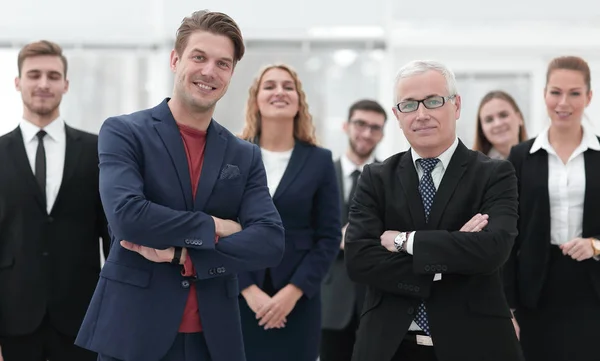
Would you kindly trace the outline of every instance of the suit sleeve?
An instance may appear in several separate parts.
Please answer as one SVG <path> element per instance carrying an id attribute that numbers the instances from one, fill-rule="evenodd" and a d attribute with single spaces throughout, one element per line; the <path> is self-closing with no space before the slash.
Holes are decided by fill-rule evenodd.
<path id="1" fill-rule="evenodd" d="M 238 215 L 238 221 L 242 227 L 242 231 L 226 237 L 220 237 L 214 246 L 214 250 L 210 252 L 201 250 L 187 249 L 196 271 L 196 277 L 200 279 L 258 270 L 277 266 L 282 259 L 285 246 L 284 229 L 278 212 L 273 202 L 268 189 L 266 175 L 258 147 L 254 144 L 251 170 L 248 177 Z"/>
<path id="2" fill-rule="evenodd" d="M 508 260 L 503 267 L 503 276 L 504 290 L 506 297 L 511 309 L 516 309 L 518 301 L 517 278 L 517 255 L 519 251 L 521 240 L 520 235 L 517 235 Z M 516 173 L 518 190 L 520 192 L 522 157 L 519 153 L 517 148 L 512 148 L 508 160 L 512 163 Z M 520 229 L 519 223 L 523 221 L 520 217 L 517 223 L 518 229 Z"/>
<path id="3" fill-rule="evenodd" d="M 143 153 L 140 146 L 124 118 L 107 118 L 101 129 L 99 136 L 100 192 L 102 201 L 111 230 L 117 240 L 123 239 L 133 243 L 157 249 L 165 249 L 172 246 L 186 247 L 197 271 L 198 278 L 207 278 L 226 275 L 239 270 L 263 268 L 277 263 L 283 252 L 283 230 L 279 216 L 268 194 L 264 169 L 255 148 L 251 171 L 247 180 L 238 216 L 243 231 L 229 237 L 220 238 L 217 247 L 215 243 L 215 223 L 211 216 L 203 212 L 179 211 L 149 201 L 144 195 L 144 181 L 141 168 L 144 158 L 153 156 Z M 195 251 L 211 251 L 199 253 Z"/>
<path id="4" fill-rule="evenodd" d="M 349 215 L 349 224 L 346 231 L 345 248 L 345 260 L 349 277 L 355 282 L 368 285 L 381 291 L 403 296 L 418 298 L 428 298 L 433 280 L 433 275 L 425 276 L 416 274 L 413 270 L 413 257 L 405 253 L 391 252 L 381 245 L 380 237 L 384 231 L 384 218 L 385 196 L 380 180 L 372 174 L 371 165 L 366 165 L 358 183 L 354 199 L 351 205 Z"/>
<path id="5" fill-rule="evenodd" d="M 322 156 L 326 159 L 322 164 L 320 183 L 314 197 L 312 215 L 312 223 L 315 230 L 315 241 L 312 247 L 305 256 L 292 276 L 290 283 L 300 288 L 305 296 L 309 298 L 313 297 L 321 287 L 321 283 L 339 250 L 341 239 L 340 198 L 336 175 L 331 157 L 331 153 L 327 151 L 327 156 Z"/>
<path id="6" fill-rule="evenodd" d="M 108 229 L 107 220 L 100 200 L 98 200 L 97 221 L 97 226 L 102 246 L 102 248 L 105 259 L 107 259 L 110 251 L 111 245 L 111 238 Z"/>
<path id="7" fill-rule="evenodd" d="M 517 232 L 518 207 L 517 190 L 517 180 L 512 164 L 506 161 L 496 163 L 488 182 L 481 204 L 480 213 L 490 215 L 487 227 L 482 232 L 469 232 L 434 230 L 416 231 L 414 239 L 413 269 L 415 273 L 432 275 L 438 273 L 470 275 L 491 273 L 500 269 L 508 259 L 512 249 Z"/>

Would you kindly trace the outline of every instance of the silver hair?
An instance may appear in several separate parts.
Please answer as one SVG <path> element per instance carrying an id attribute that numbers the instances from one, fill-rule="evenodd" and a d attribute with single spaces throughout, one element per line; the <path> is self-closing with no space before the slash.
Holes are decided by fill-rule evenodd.
<path id="1" fill-rule="evenodd" d="M 446 66 L 438 61 L 430 60 L 415 60 L 404 65 L 398 72 L 394 84 L 394 102 L 398 101 L 397 87 L 400 80 L 406 78 L 417 75 L 419 75 L 431 70 L 436 71 L 442 74 L 446 81 L 446 90 L 448 91 L 448 95 L 455 95 L 458 91 L 454 73 Z"/>

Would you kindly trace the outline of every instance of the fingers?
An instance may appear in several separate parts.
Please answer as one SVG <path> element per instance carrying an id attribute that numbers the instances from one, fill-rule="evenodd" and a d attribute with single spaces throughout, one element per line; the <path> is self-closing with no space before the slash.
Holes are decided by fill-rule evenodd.
<path id="1" fill-rule="evenodd" d="M 489 217 L 487 214 L 477 214 L 469 220 L 460 230 L 462 232 L 478 232 L 480 231 L 487 226 Z"/>
<path id="2" fill-rule="evenodd" d="M 120 244 L 122 247 L 131 251 L 137 252 L 139 253 L 141 249 L 141 246 L 124 240 L 123 239 L 120 243 Z"/>
<path id="3" fill-rule="evenodd" d="M 259 322 L 259 326 L 264 326 L 266 325 L 273 320 L 277 319 L 278 310 L 274 307 L 265 313 L 264 317 L 261 318 Z"/>

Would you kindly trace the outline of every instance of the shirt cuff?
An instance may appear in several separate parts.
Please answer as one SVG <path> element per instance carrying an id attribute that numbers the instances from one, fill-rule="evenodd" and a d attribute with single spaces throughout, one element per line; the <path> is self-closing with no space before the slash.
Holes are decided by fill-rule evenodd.
<path id="1" fill-rule="evenodd" d="M 413 255 L 413 249 L 414 237 L 416 232 L 411 232 L 409 236 L 407 241 L 406 250 L 408 254 Z"/>

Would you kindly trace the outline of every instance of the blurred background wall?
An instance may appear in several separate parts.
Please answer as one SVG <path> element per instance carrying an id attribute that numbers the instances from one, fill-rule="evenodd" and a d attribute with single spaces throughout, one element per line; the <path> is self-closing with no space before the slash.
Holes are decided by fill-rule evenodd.
<path id="1" fill-rule="evenodd" d="M 577 55 L 586 58 L 592 70 L 592 90 L 600 89 L 600 3 L 592 0 L 510 0 L 491 2 L 468 0 L 441 1 L 353 0 L 305 0 L 301 2 L 268 0 L 206 0 L 201 2 L 186 0 L 105 0 L 98 2 L 85 2 L 74 0 L 0 0 L 0 94 L 4 115 L 0 123 L 0 134 L 10 131 L 17 125 L 21 115 L 20 94 L 14 90 L 18 49 L 27 42 L 44 39 L 62 44 L 69 61 L 70 90 L 63 100 L 62 114 L 70 125 L 97 133 L 106 117 L 153 106 L 172 93 L 172 77 L 168 62 L 176 30 L 182 18 L 195 10 L 206 8 L 230 14 L 241 27 L 246 41 L 247 53 L 237 67 L 228 92 L 218 105 L 214 118 L 234 132 L 239 132 L 243 125 L 243 114 L 249 85 L 260 68 L 270 63 L 284 62 L 293 66 L 301 76 L 322 145 L 331 149 L 336 157 L 344 150 L 347 141 L 341 130 L 349 105 L 359 98 L 368 97 L 380 101 L 389 113 L 385 137 L 378 150 L 378 158 L 384 158 L 408 147 L 391 112 L 393 104 L 392 85 L 397 68 L 413 59 L 436 59 L 446 63 L 455 71 L 463 101 L 463 109 L 458 128 L 459 135 L 468 147 L 472 145 L 478 104 L 483 94 L 492 89 L 506 90 L 515 97 L 523 111 L 530 136 L 535 136 L 547 123 L 543 95 L 546 66 L 551 58 L 561 55 Z M 586 113 L 597 133 L 600 129 L 600 99 L 593 99 Z"/>

